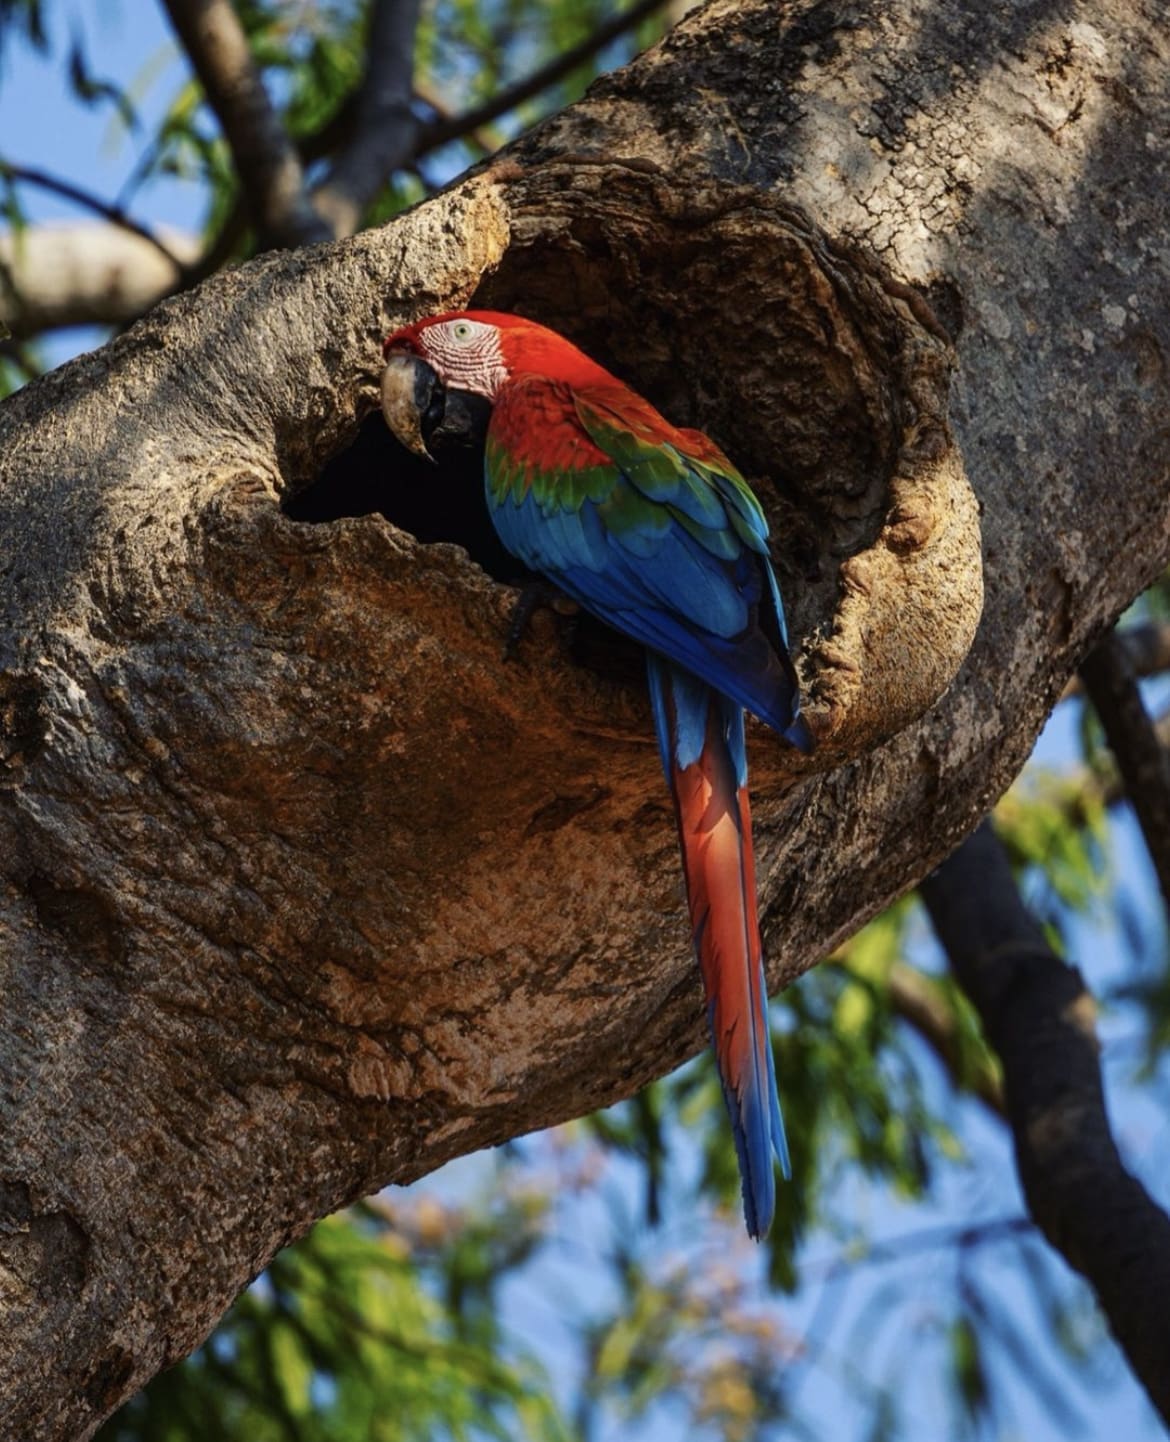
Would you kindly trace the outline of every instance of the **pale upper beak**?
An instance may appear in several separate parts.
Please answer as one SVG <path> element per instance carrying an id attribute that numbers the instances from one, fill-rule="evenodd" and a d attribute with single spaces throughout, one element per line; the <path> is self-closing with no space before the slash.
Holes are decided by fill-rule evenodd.
<path id="1" fill-rule="evenodd" d="M 439 374 L 417 354 L 404 348 L 391 347 L 387 353 L 381 388 L 383 414 L 392 432 L 405 447 L 418 456 L 434 461 L 433 446 L 441 451 L 451 447 L 483 447 L 492 409 L 492 402 L 481 393 L 446 386 Z"/>
<path id="2" fill-rule="evenodd" d="M 391 431 L 401 443 L 416 455 L 433 461 L 424 436 L 423 426 L 431 412 L 431 419 L 441 418 L 443 411 L 443 388 L 435 371 L 417 355 L 403 350 L 391 350 L 387 356 L 381 384 L 381 398 L 382 412 Z"/>

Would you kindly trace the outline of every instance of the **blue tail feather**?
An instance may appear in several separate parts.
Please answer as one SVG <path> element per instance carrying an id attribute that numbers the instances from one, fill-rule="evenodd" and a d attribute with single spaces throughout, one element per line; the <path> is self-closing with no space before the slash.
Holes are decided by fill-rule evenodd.
<path id="1" fill-rule="evenodd" d="M 746 759 L 741 706 L 653 652 L 648 653 L 649 690 L 662 762 L 675 799 L 694 942 L 708 997 L 708 1018 L 740 1168 L 746 1229 L 756 1239 L 767 1233 L 775 1208 L 774 1156 L 787 1179 L 790 1174 L 789 1154 L 779 1107 L 771 1039 L 767 1027 L 767 998 L 756 912 L 755 883 L 746 792 Z"/>

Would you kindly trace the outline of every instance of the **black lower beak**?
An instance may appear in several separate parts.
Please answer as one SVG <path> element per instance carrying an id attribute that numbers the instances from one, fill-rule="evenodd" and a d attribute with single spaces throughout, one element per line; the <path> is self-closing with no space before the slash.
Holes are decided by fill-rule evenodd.
<path id="1" fill-rule="evenodd" d="M 429 450 L 433 434 L 441 422 L 445 412 L 446 392 L 436 373 L 427 365 L 419 363 L 415 371 L 413 400 L 418 419 L 418 430 Z"/>
<path id="2" fill-rule="evenodd" d="M 491 403 L 483 395 L 463 390 L 438 388 L 431 396 L 426 410 L 420 421 L 420 428 L 429 448 L 456 445 L 467 447 L 480 447 L 484 444 L 492 410 Z"/>
<path id="3" fill-rule="evenodd" d="M 431 457 L 432 447 L 443 448 L 452 445 L 474 447 L 483 445 L 491 412 L 491 403 L 484 397 L 468 391 L 446 388 L 435 371 L 415 355 L 393 354 L 388 359 L 382 386 L 383 413 L 391 429 L 402 443 L 419 455 Z"/>

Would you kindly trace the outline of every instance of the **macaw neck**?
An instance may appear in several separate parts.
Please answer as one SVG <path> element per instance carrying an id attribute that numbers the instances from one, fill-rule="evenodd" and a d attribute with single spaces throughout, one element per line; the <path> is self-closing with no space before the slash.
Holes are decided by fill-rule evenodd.
<path id="1" fill-rule="evenodd" d="M 532 376 L 566 384 L 574 388 L 613 387 L 622 385 L 617 378 L 564 339 L 542 329 L 521 332 L 504 332 L 501 337 L 501 350 L 505 373 L 502 384 Z"/>

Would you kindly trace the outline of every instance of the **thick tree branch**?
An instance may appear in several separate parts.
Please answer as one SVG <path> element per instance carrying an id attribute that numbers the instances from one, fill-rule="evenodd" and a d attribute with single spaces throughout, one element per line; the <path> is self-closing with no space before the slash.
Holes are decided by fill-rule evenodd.
<path id="1" fill-rule="evenodd" d="M 164 0 L 172 25 L 189 58 L 231 150 L 244 194 L 248 199 L 259 232 L 265 245 L 294 246 L 329 238 L 331 232 L 309 202 L 298 152 L 286 133 L 255 66 L 242 25 L 230 0 Z"/>
<path id="2" fill-rule="evenodd" d="M 0 233 L 0 315 L 17 338 L 28 338 L 62 327 L 97 324 L 122 325 L 132 320 L 184 283 L 201 250 L 198 238 L 167 231 L 164 244 L 156 237 L 142 238 L 131 226 L 79 224 L 32 226 L 21 231 Z"/>
<path id="3" fill-rule="evenodd" d="M 1166 905 L 1170 909 L 1170 754 L 1162 743 L 1155 724 L 1145 708 L 1130 655 L 1120 637 L 1111 631 L 1084 660 L 1079 670 L 1091 703 L 1100 719 L 1128 796 L 1143 832 Z"/>
<path id="4" fill-rule="evenodd" d="M 1121 1163 L 1106 1114 L 1091 998 L 1079 973 L 1056 956 L 1022 902 L 1005 852 L 988 821 L 919 887 L 933 924 L 960 983 L 980 1013 L 988 1038 L 1003 1062 L 1006 1106 L 1013 1133 L 1018 1168 L 1031 1214 L 1054 1247 L 1091 1283 L 1127 1359 L 1163 1418 L 1170 1421 L 1170 1334 L 1164 1325 L 1166 1298 L 1170 1293 L 1170 1219 Z"/>
<path id="5" fill-rule="evenodd" d="M 316 207 L 338 237 L 356 231 L 366 206 L 393 173 L 412 158 L 418 123 L 412 110 L 414 41 L 420 0 L 375 0 L 370 13 L 365 70 L 356 103 L 354 130 L 313 198 Z"/>

